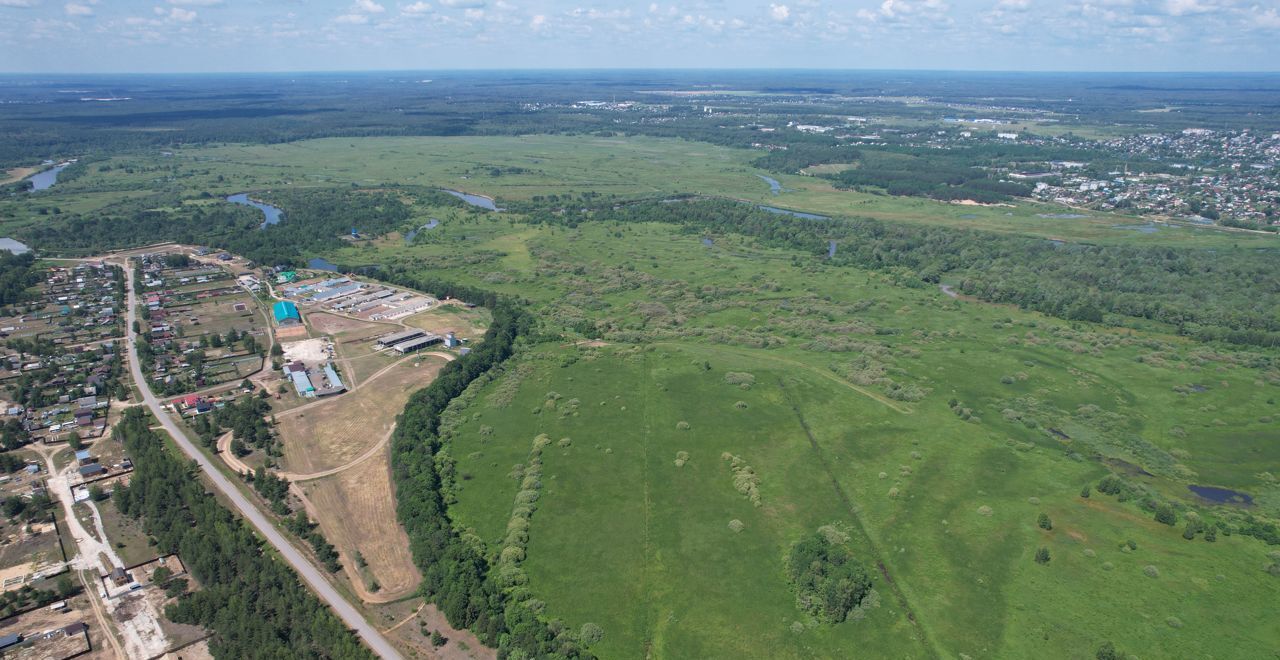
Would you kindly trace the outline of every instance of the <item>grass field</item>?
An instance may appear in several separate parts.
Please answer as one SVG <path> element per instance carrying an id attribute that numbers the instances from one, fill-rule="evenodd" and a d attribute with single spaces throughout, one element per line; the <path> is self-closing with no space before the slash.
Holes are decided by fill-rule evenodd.
<path id="1" fill-rule="evenodd" d="M 452 511 L 497 555 L 518 488 L 512 466 L 527 463 L 535 436 L 547 434 L 542 485 L 523 566 L 547 616 L 602 625 L 601 657 L 813 657 L 860 653 L 880 657 L 1088 657 L 1105 639 L 1149 657 L 1209 655 L 1229 644 L 1245 655 L 1265 654 L 1280 641 L 1264 612 L 1278 585 L 1262 569 L 1269 547 L 1240 535 L 1186 541 L 1177 528 L 1155 523 L 1147 511 L 1099 493 L 1081 499 L 1080 490 L 1110 473 L 1103 460 L 1142 467 L 1129 480 L 1212 520 L 1232 513 L 1195 498 L 1188 483 L 1241 489 L 1255 497 L 1254 513 L 1280 516 L 1280 487 L 1265 475 L 1279 462 L 1274 377 L 1258 351 L 1213 349 L 1168 334 L 1068 323 L 1002 306 L 953 300 L 935 289 L 905 289 L 864 270 L 817 267 L 733 236 L 716 237 L 713 247 L 661 225 L 618 227 L 585 225 L 573 230 L 515 228 L 529 261 L 495 268 L 501 260 L 430 269 L 432 273 L 530 298 L 552 329 L 586 317 L 606 328 L 604 349 L 548 345 L 521 357 L 511 374 L 481 390 L 450 437 L 459 497 Z M 797 609 L 782 573 L 782 556 L 800 536 L 830 522 L 850 525 L 862 561 L 883 564 L 893 584 L 877 574 L 881 606 L 861 621 L 815 626 Z M 760 475 L 760 509 L 735 492 L 723 451 L 739 456 Z M 376 257 L 395 264 L 429 263 L 450 246 L 387 246 Z M 726 383 L 727 372 L 750 372 L 756 383 L 747 391 Z M 1040 546 L 1052 554 L 1047 566 L 1031 559 Z M 1036 527 L 1042 511 L 1055 523 L 1049 532 Z M 674 466 L 679 451 L 690 453 L 683 467 Z"/>

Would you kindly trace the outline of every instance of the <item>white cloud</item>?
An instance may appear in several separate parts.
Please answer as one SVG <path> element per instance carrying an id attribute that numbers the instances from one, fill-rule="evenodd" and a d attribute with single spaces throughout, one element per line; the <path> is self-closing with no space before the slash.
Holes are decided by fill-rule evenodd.
<path id="1" fill-rule="evenodd" d="M 205 7 L 221 5 L 224 0 L 167 0 L 168 4 L 180 6 L 198 6 Z"/>
<path id="2" fill-rule="evenodd" d="M 180 7 L 173 7 L 169 13 L 169 18 L 174 21 L 186 23 L 194 21 L 198 15 L 195 11 L 184 9 Z"/>
<path id="3" fill-rule="evenodd" d="M 0 7 L 23 8 L 29 8 L 34 6 L 34 0 L 0 0 Z"/>
<path id="4" fill-rule="evenodd" d="M 363 25 L 368 23 L 368 17 L 363 14 L 344 14 L 333 19 L 333 23 L 348 25 Z"/>
<path id="5" fill-rule="evenodd" d="M 790 10 L 787 5 L 771 4 L 769 12 L 772 19 L 776 21 L 786 21 L 790 16 Z"/>
<path id="6" fill-rule="evenodd" d="M 535 31 L 542 31 L 547 25 L 547 16 L 539 14 L 532 17 L 529 23 L 530 28 Z"/>
<path id="7" fill-rule="evenodd" d="M 1215 6 L 1203 4 L 1198 0 L 1167 0 L 1164 4 L 1165 12 L 1172 16 L 1181 16 L 1207 13 L 1219 9 Z"/>
<path id="8" fill-rule="evenodd" d="M 94 13 L 93 9 L 88 5 L 75 2 L 69 2 L 64 7 L 66 14 L 72 16 L 92 16 Z"/>
<path id="9" fill-rule="evenodd" d="M 452 8 L 483 8 L 487 3 L 483 0 L 440 0 L 440 3 L 444 6 Z"/>
<path id="10" fill-rule="evenodd" d="M 356 0 L 353 8 L 357 11 L 365 13 L 381 13 L 385 11 L 384 6 L 372 0 Z"/>
<path id="11" fill-rule="evenodd" d="M 1031 8 L 1031 0 L 999 0 L 996 6 L 998 10 L 1013 11 L 1026 11 Z"/>
<path id="12" fill-rule="evenodd" d="M 420 16 L 432 13 L 433 7 L 427 3 L 420 0 L 419 1 L 401 8 L 402 14 L 413 16 Z"/>
<path id="13" fill-rule="evenodd" d="M 473 8 L 467 8 L 464 12 L 465 19 L 476 21 L 483 20 L 485 16 L 485 13 L 483 9 Z"/>

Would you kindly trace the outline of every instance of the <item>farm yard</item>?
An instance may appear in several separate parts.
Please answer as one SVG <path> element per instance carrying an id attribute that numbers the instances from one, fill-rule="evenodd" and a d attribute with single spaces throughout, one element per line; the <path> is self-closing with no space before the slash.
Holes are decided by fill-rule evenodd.
<path id="1" fill-rule="evenodd" d="M 442 358 L 424 355 L 401 360 L 385 370 L 375 378 L 366 379 L 358 390 L 330 399 L 323 399 L 307 405 L 277 414 L 278 428 L 284 444 L 284 468 L 288 474 L 305 475 L 341 467 L 385 441 L 393 428 L 396 415 L 402 410 L 410 394 L 428 384 L 445 362 Z"/>
<path id="2" fill-rule="evenodd" d="M 482 308 L 469 308 L 462 304 L 444 303 L 431 310 L 402 319 L 405 325 L 427 331 L 442 336 L 451 332 L 462 338 L 479 338 L 487 328 L 491 320 L 491 314 Z"/>

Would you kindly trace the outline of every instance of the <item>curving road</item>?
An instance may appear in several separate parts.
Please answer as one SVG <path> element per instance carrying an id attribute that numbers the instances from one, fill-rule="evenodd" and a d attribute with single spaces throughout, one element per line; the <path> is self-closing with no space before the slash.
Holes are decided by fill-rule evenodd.
<path id="1" fill-rule="evenodd" d="M 305 583 L 350 627 L 354 630 L 375 653 L 384 658 L 401 659 L 401 655 L 376 628 L 367 621 L 284 536 L 196 446 L 168 415 L 152 391 L 142 372 L 136 349 L 136 334 L 133 330 L 137 304 L 132 271 L 126 262 L 124 269 L 127 278 L 128 306 L 126 325 L 131 374 L 147 406 L 185 454 L 197 462 L 210 481 L 236 508 L 242 516 L 268 541 L 302 578 Z"/>

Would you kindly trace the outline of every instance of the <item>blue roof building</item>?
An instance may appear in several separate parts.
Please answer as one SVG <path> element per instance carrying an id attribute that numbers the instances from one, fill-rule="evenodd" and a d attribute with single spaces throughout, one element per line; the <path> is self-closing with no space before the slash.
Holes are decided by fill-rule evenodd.
<path id="1" fill-rule="evenodd" d="M 295 304 L 289 301 L 281 301 L 273 304 L 273 312 L 276 322 L 281 325 L 301 323 L 301 319 L 300 314 Z"/>
<path id="2" fill-rule="evenodd" d="M 296 371 L 289 374 L 297 391 L 300 396 L 312 396 L 315 391 L 315 389 L 309 378 L 308 374 L 304 371 Z"/>

